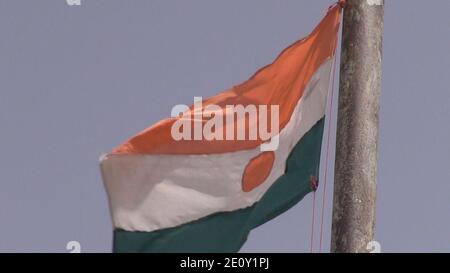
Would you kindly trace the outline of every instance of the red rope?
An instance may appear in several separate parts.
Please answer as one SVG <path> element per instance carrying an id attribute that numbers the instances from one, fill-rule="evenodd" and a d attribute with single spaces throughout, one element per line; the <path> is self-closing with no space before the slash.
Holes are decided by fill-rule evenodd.
<path id="1" fill-rule="evenodd" d="M 315 205 L 316 193 L 314 190 L 313 194 L 313 198 L 312 213 L 312 219 L 311 230 L 310 247 L 310 252 L 313 253 L 314 237 L 314 233 L 315 215 Z"/>
<path id="2" fill-rule="evenodd" d="M 310 250 L 311 254 L 313 252 L 314 240 L 314 234 L 315 228 L 314 230 L 315 220 L 315 207 L 316 191 L 318 187 L 318 181 L 316 177 L 312 175 L 310 177 L 309 183 L 310 181 L 310 186 L 313 192 L 313 196 L 312 213 L 311 235 L 310 242 Z"/>
<path id="3" fill-rule="evenodd" d="M 320 229 L 320 235 L 319 252 L 322 252 L 323 232 L 324 215 L 326 195 L 327 177 L 328 170 L 329 152 L 330 141 L 331 131 L 331 118 L 334 98 L 336 66 L 336 56 L 338 37 L 335 42 L 334 57 L 333 61 L 332 78 L 332 85 L 330 103 L 328 118 L 327 134 L 325 164 L 324 184 L 322 198 L 321 218 Z M 311 227 L 310 248 L 310 252 L 313 253 L 314 239 L 315 211 L 316 195 L 316 190 L 318 186 L 318 181 L 313 179 L 315 177 L 311 177 L 311 183 L 313 190 L 312 220 Z M 328 8 L 328 10 L 332 8 L 337 5 L 340 5 L 342 11 L 346 4 L 346 0 L 339 0 Z"/>
<path id="4" fill-rule="evenodd" d="M 326 148 L 325 164 L 324 177 L 324 183 L 322 197 L 321 219 L 320 228 L 320 233 L 319 252 L 322 252 L 323 232 L 324 214 L 326 197 L 327 179 L 328 168 L 329 154 L 330 141 L 331 131 L 331 121 L 333 105 L 335 85 L 336 60 L 337 38 L 334 51 L 334 56 L 332 74 L 332 85 L 330 103 L 328 117 L 327 135 Z"/>

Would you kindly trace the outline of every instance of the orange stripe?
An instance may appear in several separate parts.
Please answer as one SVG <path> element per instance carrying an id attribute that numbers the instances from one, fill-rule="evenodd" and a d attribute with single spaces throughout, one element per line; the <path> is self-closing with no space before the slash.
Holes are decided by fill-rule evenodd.
<path id="1" fill-rule="evenodd" d="M 203 107 L 213 104 L 225 109 L 226 105 L 267 105 L 269 110 L 271 105 L 279 105 L 279 132 L 283 129 L 289 121 L 295 107 L 302 96 L 305 87 L 314 73 L 328 58 L 332 56 L 334 51 L 338 32 L 341 8 L 337 4 L 326 15 L 312 33 L 305 38 L 296 42 L 281 52 L 273 63 L 260 69 L 248 80 L 241 84 L 203 101 Z M 113 150 L 114 154 L 206 154 L 231 152 L 255 148 L 264 142 L 260 139 L 256 140 L 183 140 L 175 141 L 171 135 L 171 127 L 177 118 L 170 118 L 162 120 L 133 137 Z M 248 132 L 248 119 L 234 122 L 244 122 Z M 223 130 L 225 132 L 228 125 L 224 123 Z M 236 133 L 237 124 L 234 129 Z"/>

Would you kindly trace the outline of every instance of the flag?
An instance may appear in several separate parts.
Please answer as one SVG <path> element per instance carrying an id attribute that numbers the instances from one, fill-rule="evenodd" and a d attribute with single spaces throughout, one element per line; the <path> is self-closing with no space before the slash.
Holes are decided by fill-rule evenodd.
<path id="1" fill-rule="evenodd" d="M 252 229 L 272 219 L 295 205 L 307 194 L 316 189 L 314 181 L 318 180 L 320 156 L 327 96 L 340 19 L 340 6 L 334 5 L 311 33 L 282 51 L 272 63 L 260 69 L 248 80 L 210 98 L 196 101 L 189 107 L 178 109 L 174 116 L 160 121 L 132 137 L 101 158 L 100 163 L 103 181 L 107 192 L 114 230 L 113 252 L 235 252 L 240 249 Z M 230 105 L 245 111 L 243 115 L 228 110 Z M 258 118 L 252 118 L 252 113 L 260 114 Z M 267 119 L 259 119 L 265 112 Z"/>

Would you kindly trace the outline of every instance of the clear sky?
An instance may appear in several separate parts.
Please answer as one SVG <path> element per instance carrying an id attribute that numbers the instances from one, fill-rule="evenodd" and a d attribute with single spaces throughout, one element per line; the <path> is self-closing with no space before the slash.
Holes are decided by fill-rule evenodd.
<path id="1" fill-rule="evenodd" d="M 81 0 L 81 6 L 69 6 L 63 1 L 8 0 L 0 3 L 0 252 L 13 251 L 65 252 L 66 242 L 74 240 L 80 241 L 83 252 L 111 251 L 112 229 L 106 196 L 101 180 L 98 164 L 99 157 L 136 132 L 169 115 L 172 107 L 177 104 L 190 104 L 195 96 L 209 96 L 245 80 L 259 68 L 271 62 L 281 50 L 296 40 L 308 34 L 323 15 L 332 0 L 250 0 L 242 1 L 174 0 L 156 1 Z M 380 243 L 382 252 L 450 251 L 450 16 L 450 0 L 386 0 L 383 70 L 380 117 L 379 161 L 376 238 Z M 309 251 L 312 197 L 308 195 L 301 203 L 283 215 L 253 231 L 242 251 L 269 252 L 296 252 Z M 326 202 L 323 250 L 329 251 L 334 152 L 332 148 Z M 336 130 L 333 116 L 331 130 Z"/>

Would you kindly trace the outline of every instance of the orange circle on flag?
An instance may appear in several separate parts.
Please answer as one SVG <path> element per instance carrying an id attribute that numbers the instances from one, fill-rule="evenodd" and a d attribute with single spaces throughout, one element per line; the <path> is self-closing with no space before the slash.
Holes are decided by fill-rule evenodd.
<path id="1" fill-rule="evenodd" d="M 248 192 L 252 190 L 257 187 L 264 182 L 269 175 L 272 169 L 274 162 L 275 158 L 275 154 L 271 151 L 267 151 L 262 153 L 255 157 L 251 159 L 245 168 L 242 178 L 242 189 L 244 192 Z"/>

